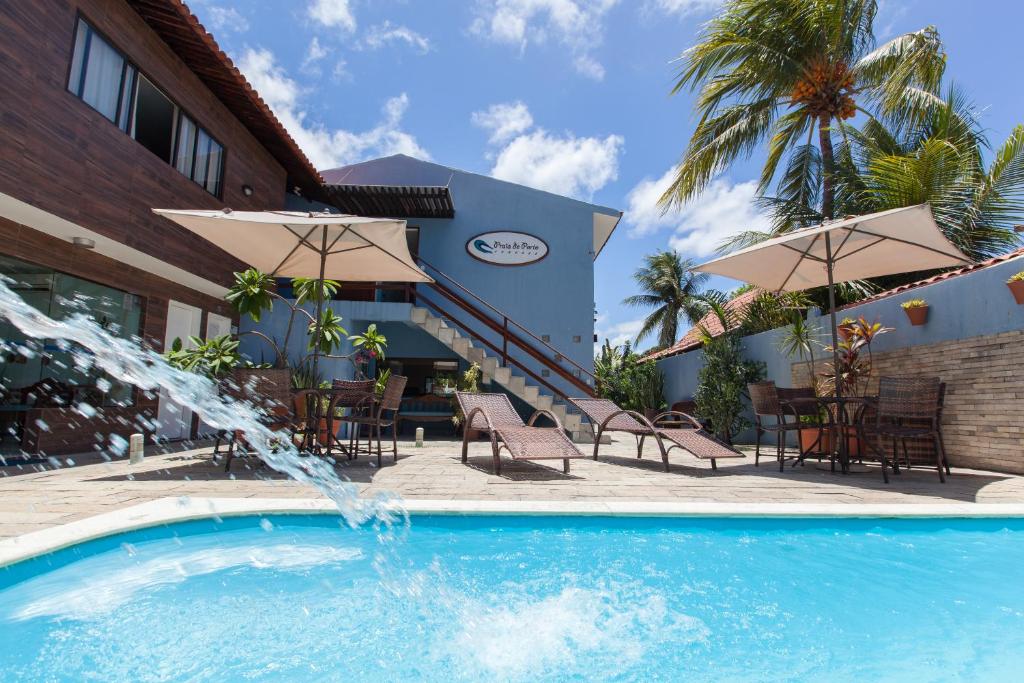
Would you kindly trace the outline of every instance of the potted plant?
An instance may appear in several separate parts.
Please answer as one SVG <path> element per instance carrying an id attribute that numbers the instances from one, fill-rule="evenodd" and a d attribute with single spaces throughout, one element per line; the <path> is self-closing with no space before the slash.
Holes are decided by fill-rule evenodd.
<path id="1" fill-rule="evenodd" d="M 481 369 L 479 363 L 473 362 L 462 374 L 461 380 L 458 387 L 459 391 L 471 393 L 479 393 L 479 382 L 481 375 Z M 465 416 L 462 411 L 456 398 L 452 398 L 453 412 L 452 421 L 457 431 L 460 427 L 466 431 L 466 437 L 470 440 L 475 440 L 480 438 L 482 432 L 465 424 Z"/>
<path id="2" fill-rule="evenodd" d="M 808 380 L 816 395 L 820 396 L 819 386 L 815 364 L 814 347 L 819 344 L 820 329 L 813 323 L 805 319 L 799 311 L 793 313 L 791 324 L 786 328 L 779 340 L 779 350 L 791 359 L 797 357 L 800 362 L 806 363 Z M 831 449 L 831 434 L 826 431 L 822 433 L 816 426 L 799 429 L 800 450 L 807 452 L 815 448 L 814 453 L 828 453 Z M 852 334 L 857 322 L 851 318 L 844 318 L 839 328 L 846 326 L 847 330 L 843 337 L 845 342 Z M 799 417 L 801 423 L 815 423 L 819 418 L 812 415 L 803 416 Z"/>
<path id="3" fill-rule="evenodd" d="M 1007 285 L 1013 295 L 1017 305 L 1024 304 L 1024 271 L 1021 271 L 1010 277 L 1007 281 Z"/>
<path id="4" fill-rule="evenodd" d="M 921 299 L 912 299 L 902 303 L 901 306 L 913 326 L 920 326 L 926 323 L 928 315 L 929 306 L 925 300 Z"/>
<path id="5" fill-rule="evenodd" d="M 834 393 L 838 381 L 844 396 L 864 397 L 870 385 L 873 369 L 873 360 L 872 345 L 877 336 L 889 332 L 891 328 L 883 327 L 879 321 L 868 323 L 865 318 L 859 317 L 853 329 L 849 340 L 839 342 L 838 350 L 838 367 L 833 361 L 826 364 L 827 369 L 823 376 L 822 392 Z M 847 453 L 855 458 L 860 452 L 860 445 L 850 419 L 845 419 Z M 828 346 L 825 351 L 832 352 L 832 347 Z M 857 406 L 850 409 L 856 410 Z"/>

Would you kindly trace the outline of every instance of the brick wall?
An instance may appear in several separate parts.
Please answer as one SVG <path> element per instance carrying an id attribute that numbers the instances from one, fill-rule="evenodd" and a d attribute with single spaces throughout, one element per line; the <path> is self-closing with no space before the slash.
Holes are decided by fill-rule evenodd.
<path id="1" fill-rule="evenodd" d="M 868 393 L 877 392 L 877 378 L 881 376 L 937 376 L 947 384 L 942 426 L 948 458 L 953 465 L 1005 472 L 1024 473 L 1024 373 L 1021 369 L 1020 353 L 1024 346 L 1024 330 L 1015 330 L 995 335 L 947 341 L 887 351 L 874 354 L 874 383 Z M 807 386 L 807 365 L 794 363 L 791 369 L 794 386 Z M 911 444 L 913 460 L 929 460 L 930 444 Z"/>

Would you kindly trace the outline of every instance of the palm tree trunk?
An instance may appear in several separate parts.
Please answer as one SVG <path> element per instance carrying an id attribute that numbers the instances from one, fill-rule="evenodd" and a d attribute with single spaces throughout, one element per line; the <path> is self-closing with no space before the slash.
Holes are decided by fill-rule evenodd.
<path id="1" fill-rule="evenodd" d="M 823 180 L 822 213 L 824 220 L 833 219 L 834 205 L 834 155 L 831 138 L 830 125 L 831 118 L 829 114 L 821 114 L 819 118 L 819 143 L 822 161 Z"/>

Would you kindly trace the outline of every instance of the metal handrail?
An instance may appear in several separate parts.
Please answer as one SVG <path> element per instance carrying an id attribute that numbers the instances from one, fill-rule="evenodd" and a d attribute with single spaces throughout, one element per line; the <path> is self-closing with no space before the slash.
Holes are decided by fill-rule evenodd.
<path id="1" fill-rule="evenodd" d="M 558 357 L 565 360 L 570 365 L 580 371 L 581 375 L 585 375 L 596 383 L 596 378 L 593 373 L 577 363 L 570 357 L 538 336 L 530 330 L 467 288 L 456 280 L 425 260 L 421 257 L 415 257 L 418 262 L 453 285 L 461 292 L 467 295 L 501 319 L 503 326 L 507 328 L 509 324 L 513 325 L 537 343 L 548 349 Z"/>
<path id="2" fill-rule="evenodd" d="M 496 353 L 501 353 L 496 344 L 471 328 L 465 323 L 447 311 L 440 305 L 420 292 L 417 296 L 420 302 L 425 303 L 439 313 L 450 322 L 463 329 L 472 337 L 489 348 Z M 563 400 L 569 397 L 566 393 L 536 373 L 523 363 L 517 359 L 509 357 L 507 362 L 516 366 L 525 374 L 541 385 L 547 388 L 556 397 Z M 592 396 L 592 389 L 580 381 L 580 389 Z"/>

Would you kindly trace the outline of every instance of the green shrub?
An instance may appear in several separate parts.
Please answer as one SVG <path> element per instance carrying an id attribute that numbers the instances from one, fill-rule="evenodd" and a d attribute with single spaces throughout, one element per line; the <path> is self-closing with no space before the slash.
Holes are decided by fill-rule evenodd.
<path id="1" fill-rule="evenodd" d="M 918 308 L 923 308 L 928 306 L 927 302 L 922 299 L 912 299 L 902 303 L 901 306 L 904 310 Z"/>
<path id="2" fill-rule="evenodd" d="M 1013 282 L 1024 281 L 1024 271 L 1021 271 L 1010 277 L 1007 281 L 1009 283 Z"/>

